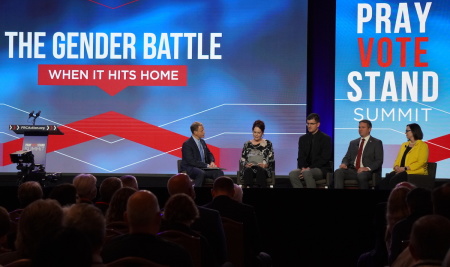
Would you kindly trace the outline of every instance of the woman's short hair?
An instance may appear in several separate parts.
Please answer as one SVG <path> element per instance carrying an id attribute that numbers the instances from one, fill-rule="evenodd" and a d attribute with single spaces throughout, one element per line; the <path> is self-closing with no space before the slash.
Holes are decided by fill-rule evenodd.
<path id="1" fill-rule="evenodd" d="M 256 127 L 260 128 L 263 133 L 264 133 L 265 127 L 265 123 L 261 120 L 256 120 L 253 124 L 252 129 L 253 131 L 255 127 Z"/>
<path id="2" fill-rule="evenodd" d="M 410 129 L 413 135 L 415 140 L 422 140 L 423 138 L 423 133 L 420 126 L 416 123 L 412 123 L 407 125 Z"/>

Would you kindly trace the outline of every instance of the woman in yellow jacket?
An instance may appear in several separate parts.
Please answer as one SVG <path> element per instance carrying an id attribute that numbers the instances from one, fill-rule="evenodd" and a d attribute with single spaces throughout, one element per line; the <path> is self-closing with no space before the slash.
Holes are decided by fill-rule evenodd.
<path id="1" fill-rule="evenodd" d="M 427 167 L 428 157 L 429 154 L 428 145 L 422 141 L 423 137 L 423 133 L 420 126 L 417 123 L 407 124 L 405 133 L 408 141 L 401 145 L 396 159 L 394 163 L 394 167 L 392 172 L 386 175 L 386 176 L 380 183 L 380 189 L 384 189 L 389 190 L 393 189 L 395 185 L 403 181 L 407 181 L 407 175 L 410 174 L 428 175 Z"/>

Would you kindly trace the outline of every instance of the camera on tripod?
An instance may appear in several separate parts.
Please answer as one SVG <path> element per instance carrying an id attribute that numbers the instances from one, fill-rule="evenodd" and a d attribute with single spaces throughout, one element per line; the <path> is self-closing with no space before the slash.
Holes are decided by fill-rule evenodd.
<path id="1" fill-rule="evenodd" d="M 17 170 L 19 170 L 18 175 L 18 183 L 19 185 L 24 182 L 29 181 L 36 181 L 40 182 L 43 187 L 47 186 L 48 182 L 54 183 L 58 181 L 60 177 L 60 173 L 48 174 L 46 173 L 45 168 L 42 164 L 35 164 L 34 160 L 34 156 L 32 152 L 33 151 L 21 150 L 10 154 L 11 161 L 17 164 Z"/>

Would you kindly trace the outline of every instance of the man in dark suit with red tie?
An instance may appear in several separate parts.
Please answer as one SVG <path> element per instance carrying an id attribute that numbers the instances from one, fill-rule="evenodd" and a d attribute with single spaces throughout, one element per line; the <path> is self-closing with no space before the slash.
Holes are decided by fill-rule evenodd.
<path id="1" fill-rule="evenodd" d="M 186 171 L 189 176 L 193 179 L 196 187 L 202 186 L 204 179 L 207 178 L 215 179 L 220 176 L 224 175 L 223 171 L 216 168 L 218 167 L 215 163 L 215 158 L 208 148 L 205 141 L 203 140 L 205 133 L 203 124 L 199 122 L 194 122 L 190 127 L 192 134 L 192 136 L 182 144 L 182 154 L 181 171 Z"/>
<path id="2" fill-rule="evenodd" d="M 383 161 L 383 146 L 382 141 L 370 135 L 372 124 L 369 120 L 361 120 L 359 123 L 359 132 L 360 138 L 351 141 L 346 154 L 343 158 L 341 164 L 334 174 L 334 186 L 336 189 L 340 189 L 344 188 L 344 180 L 357 180 L 359 184 L 360 189 L 369 189 L 369 181 L 372 177 L 373 173 L 381 173 Z"/>

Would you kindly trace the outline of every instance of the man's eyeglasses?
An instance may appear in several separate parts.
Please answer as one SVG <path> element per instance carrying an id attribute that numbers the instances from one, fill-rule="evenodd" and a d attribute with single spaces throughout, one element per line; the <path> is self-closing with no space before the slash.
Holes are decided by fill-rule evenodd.
<path id="1" fill-rule="evenodd" d="M 306 126 L 312 125 L 316 125 L 318 123 L 306 123 Z"/>

